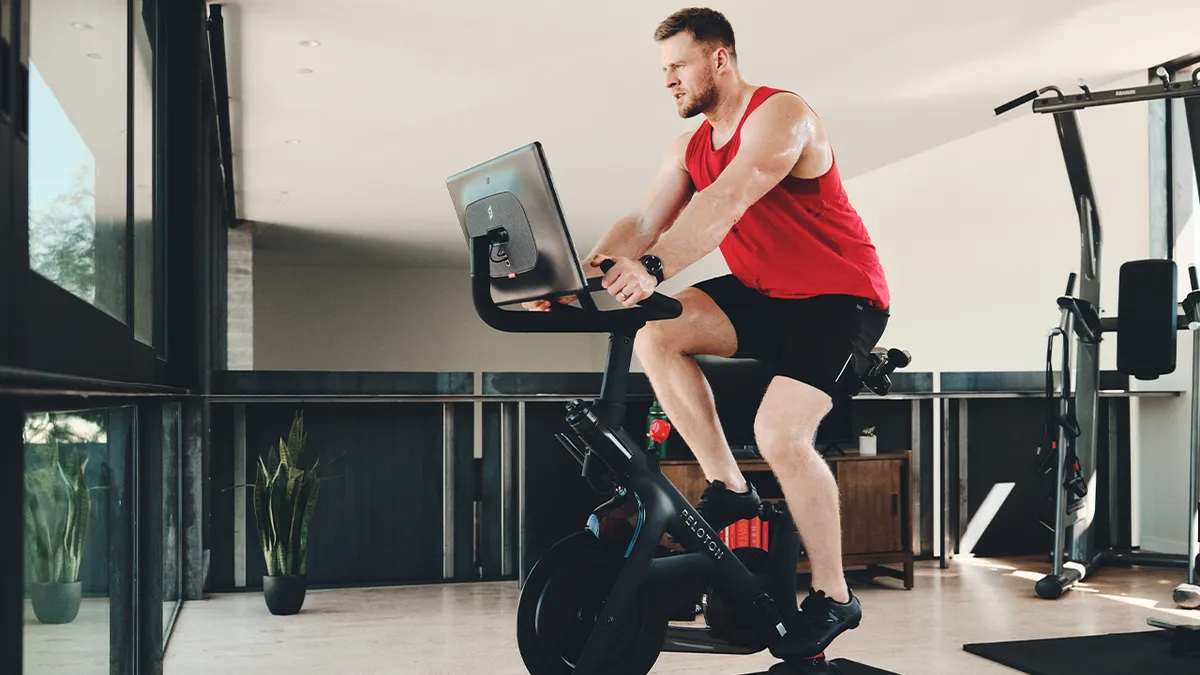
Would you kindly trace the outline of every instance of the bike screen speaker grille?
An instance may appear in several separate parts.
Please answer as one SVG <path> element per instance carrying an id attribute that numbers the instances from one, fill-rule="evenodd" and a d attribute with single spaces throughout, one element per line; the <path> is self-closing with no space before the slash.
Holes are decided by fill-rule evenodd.
<path id="1" fill-rule="evenodd" d="M 1126 262 L 1120 270 L 1117 328 L 1117 370 L 1143 380 L 1151 380 L 1174 371 L 1176 367 L 1177 317 L 1177 268 L 1175 262 L 1167 259 L 1152 259 Z"/>
<path id="2" fill-rule="evenodd" d="M 503 278 L 513 274 L 520 274 L 534 270 L 537 262 L 537 248 L 528 218 L 518 198 L 510 192 L 502 192 L 481 199 L 467 206 L 465 210 L 466 227 L 471 237 L 481 236 L 495 229 L 504 228 L 509 234 L 509 242 L 497 246 L 491 255 L 490 274 L 492 278 Z"/>

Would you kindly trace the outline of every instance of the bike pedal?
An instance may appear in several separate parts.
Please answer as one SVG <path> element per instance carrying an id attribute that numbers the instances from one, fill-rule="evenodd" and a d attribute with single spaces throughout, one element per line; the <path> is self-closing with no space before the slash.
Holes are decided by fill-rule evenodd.
<path id="1" fill-rule="evenodd" d="M 774 665 L 767 671 L 769 675 L 838 675 L 842 672 L 838 665 L 827 660 L 823 652 L 815 656 L 786 660 Z"/>

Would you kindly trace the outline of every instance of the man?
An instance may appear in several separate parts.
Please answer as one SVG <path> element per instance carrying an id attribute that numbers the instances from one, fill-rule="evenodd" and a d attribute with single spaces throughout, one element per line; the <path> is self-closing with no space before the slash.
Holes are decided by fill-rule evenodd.
<path id="1" fill-rule="evenodd" d="M 713 10 L 692 8 L 672 14 L 656 29 L 666 84 L 682 118 L 706 117 L 697 130 L 680 136 L 668 149 L 649 197 L 636 211 L 613 225 L 584 262 L 589 276 L 603 276 L 604 289 L 631 308 L 654 292 L 656 287 L 719 247 L 732 274 L 698 283 L 676 295 L 684 310 L 678 319 L 652 322 L 639 332 L 634 348 L 667 415 L 695 455 L 709 482 L 697 509 L 715 531 L 757 514 L 760 497 L 741 473 L 726 442 L 709 387 L 693 355 L 765 359 L 776 371 L 757 412 L 754 428 L 757 446 L 777 477 L 803 540 L 812 567 L 812 588 L 787 636 L 770 650 L 779 658 L 816 655 L 843 631 L 859 626 L 862 609 L 846 583 L 841 564 L 839 497 L 834 477 L 814 446 L 816 428 L 830 410 L 842 371 L 871 352 L 887 325 L 890 296 L 882 268 L 868 233 L 844 191 L 823 123 L 801 98 L 793 93 L 749 84 L 739 75 L 733 30 L 723 15 Z M 605 258 L 616 262 L 606 274 L 598 269 Z M 526 304 L 531 309 L 548 310 L 547 301 Z"/>

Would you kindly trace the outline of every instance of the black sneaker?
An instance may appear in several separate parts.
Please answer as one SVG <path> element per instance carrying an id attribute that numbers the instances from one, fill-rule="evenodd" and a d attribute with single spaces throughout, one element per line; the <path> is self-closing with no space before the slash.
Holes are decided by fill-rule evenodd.
<path id="1" fill-rule="evenodd" d="M 815 656 L 824 652 L 836 637 L 847 630 L 859 627 L 862 617 L 861 605 L 851 590 L 848 603 L 838 603 L 826 596 L 824 592 L 810 589 L 809 595 L 801 604 L 799 613 L 784 624 L 788 633 L 769 649 L 773 656 L 782 659 L 800 659 Z"/>
<path id="2" fill-rule="evenodd" d="M 761 504 L 759 496 L 753 485 L 748 483 L 748 491 L 741 493 L 730 491 L 721 480 L 711 482 L 702 494 L 700 502 L 695 508 L 715 533 L 739 521 L 752 519 L 758 516 Z"/>

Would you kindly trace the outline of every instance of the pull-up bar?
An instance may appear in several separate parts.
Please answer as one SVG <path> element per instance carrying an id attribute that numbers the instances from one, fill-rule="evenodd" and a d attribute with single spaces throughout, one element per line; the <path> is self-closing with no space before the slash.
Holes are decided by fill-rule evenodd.
<path id="1" fill-rule="evenodd" d="M 1200 96 L 1200 68 L 1193 72 L 1190 81 L 1172 81 L 1165 68 L 1159 67 L 1156 72 L 1161 83 L 1095 92 L 1091 91 L 1087 84 L 1081 79 L 1078 84 L 1083 93 L 1068 96 L 1057 86 L 1048 86 L 1028 93 L 995 109 L 995 114 L 999 115 L 1033 101 L 1033 112 L 1038 113 L 1055 113 L 1098 106 L 1144 101 Z M 1041 98 L 1038 97 L 1049 92 L 1056 92 L 1057 96 Z"/>

